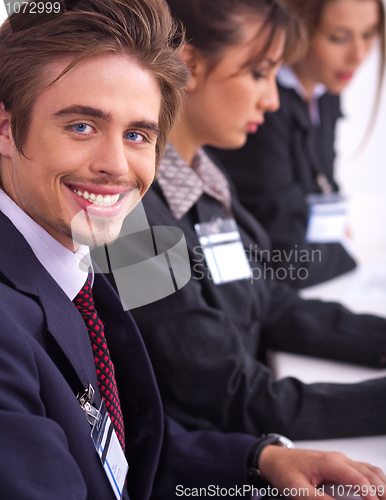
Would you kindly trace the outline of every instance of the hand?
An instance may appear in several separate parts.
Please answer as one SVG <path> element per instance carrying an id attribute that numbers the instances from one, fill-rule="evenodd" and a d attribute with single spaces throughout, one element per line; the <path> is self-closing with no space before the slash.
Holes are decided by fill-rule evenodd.
<path id="1" fill-rule="evenodd" d="M 291 493 L 291 497 L 301 500 L 324 499 L 333 499 L 329 495 L 319 496 L 315 490 L 315 486 L 325 482 L 332 482 L 353 486 L 351 493 L 360 488 L 357 499 L 361 497 L 367 500 L 386 499 L 386 476 L 381 470 L 366 463 L 360 463 L 351 460 L 342 453 L 283 448 L 278 446 L 268 445 L 262 451 L 259 461 L 259 467 L 262 477 L 268 481 L 282 493 L 285 487 L 287 492 L 293 488 L 297 490 L 297 496 Z M 309 494 L 307 497 L 300 488 L 308 488 Z"/>

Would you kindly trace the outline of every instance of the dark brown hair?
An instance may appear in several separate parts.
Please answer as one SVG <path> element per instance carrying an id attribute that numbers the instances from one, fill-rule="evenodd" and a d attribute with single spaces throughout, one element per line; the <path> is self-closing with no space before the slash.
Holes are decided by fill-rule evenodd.
<path id="1" fill-rule="evenodd" d="M 231 46 L 236 45 L 241 41 L 243 34 L 243 26 L 248 19 L 253 20 L 257 18 L 263 19 L 263 27 L 255 33 L 258 38 L 263 30 L 268 29 L 269 35 L 264 47 L 257 54 L 253 54 L 247 65 L 263 60 L 273 41 L 277 32 L 284 29 L 286 36 L 286 42 L 283 56 L 283 60 L 290 60 L 296 55 L 304 40 L 302 26 L 298 19 L 283 6 L 280 0 L 167 0 L 172 14 L 175 19 L 182 23 L 186 31 L 187 42 L 191 44 L 207 57 L 210 62 L 210 68 L 213 68 L 220 59 L 225 49 Z"/>
<path id="2" fill-rule="evenodd" d="M 168 134 L 180 108 L 188 78 L 188 72 L 178 56 L 182 47 L 183 38 L 181 34 L 176 35 L 176 29 L 164 0 L 81 0 L 70 10 L 62 12 L 58 15 L 21 13 L 15 13 L 0 27 L 0 100 L 11 115 L 11 127 L 15 145 L 20 153 L 28 132 L 34 103 L 44 87 L 44 70 L 47 65 L 63 57 L 69 56 L 73 57 L 73 61 L 58 78 L 62 76 L 81 60 L 98 54 L 109 53 L 126 53 L 133 57 L 140 66 L 152 73 L 159 82 L 162 98 L 159 120 L 160 132 L 156 147 L 157 166 L 161 158 Z"/>

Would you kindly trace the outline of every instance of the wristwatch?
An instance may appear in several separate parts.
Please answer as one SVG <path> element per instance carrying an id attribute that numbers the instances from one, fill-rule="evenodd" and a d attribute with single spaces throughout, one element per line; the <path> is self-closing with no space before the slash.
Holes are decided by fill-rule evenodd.
<path id="1" fill-rule="evenodd" d="M 271 444 L 287 448 L 295 448 L 295 444 L 288 438 L 280 434 L 275 433 L 271 433 L 266 436 L 275 439 Z"/>
<path id="2" fill-rule="evenodd" d="M 271 434 L 261 436 L 264 439 L 260 439 L 254 444 L 249 452 L 247 461 L 248 471 L 249 476 L 260 476 L 261 474 L 258 466 L 261 453 L 266 446 L 270 445 L 274 445 L 283 447 L 288 448 L 295 448 L 294 444 L 291 440 L 284 436 L 280 434 L 274 433 L 269 433 Z"/>

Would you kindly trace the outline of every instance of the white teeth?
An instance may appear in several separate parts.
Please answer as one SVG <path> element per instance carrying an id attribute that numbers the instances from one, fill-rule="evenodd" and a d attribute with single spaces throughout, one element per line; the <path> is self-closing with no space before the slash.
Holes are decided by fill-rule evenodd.
<path id="1" fill-rule="evenodd" d="M 72 190 L 79 196 L 91 202 L 100 206 L 104 206 L 106 207 L 114 205 L 119 200 L 120 194 L 112 195 L 107 194 L 109 195 L 104 196 L 100 194 L 97 195 L 93 193 L 89 193 L 86 191 L 83 192 L 79 190 Z"/>

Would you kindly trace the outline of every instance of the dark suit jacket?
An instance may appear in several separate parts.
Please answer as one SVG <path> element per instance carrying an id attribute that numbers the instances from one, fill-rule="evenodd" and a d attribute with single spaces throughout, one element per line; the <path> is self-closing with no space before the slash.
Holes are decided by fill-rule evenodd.
<path id="1" fill-rule="evenodd" d="M 354 315 L 338 304 L 301 300 L 293 288 L 273 280 L 268 269 L 264 280 L 264 262 L 260 262 L 259 251 L 267 248 L 269 242 L 265 232 L 257 222 L 233 196 L 232 208 L 245 248 L 248 252 L 255 279 L 238 281 L 220 285 L 214 285 L 203 261 L 202 251 L 194 229 L 194 223 L 228 217 L 215 200 L 204 194 L 195 205 L 181 220 L 177 220 L 170 211 L 157 184 L 144 196 L 143 203 L 151 226 L 177 226 L 184 231 L 192 266 L 192 278 L 186 286 L 174 294 L 159 301 L 131 311 L 142 333 L 155 371 L 166 413 L 190 428 L 220 429 L 228 432 L 241 431 L 257 435 L 276 431 L 295 439 L 314 439 L 384 433 L 386 429 L 385 413 L 386 409 L 386 379 L 354 385 L 317 384 L 305 385 L 292 378 L 275 381 L 269 369 L 255 358 L 262 343 L 265 347 L 382 367 L 385 362 L 386 336 L 386 320 L 371 315 Z M 262 278 L 257 280 L 260 269 Z"/>
<path id="2" fill-rule="evenodd" d="M 0 213 L 0 343 L 0 497 L 5 500 L 73 500 L 111 500 L 115 498 L 92 443 L 90 435 L 91 429 L 75 396 L 91 383 L 97 390 L 96 372 L 90 343 L 84 322 L 76 308 L 38 261 L 26 241 L 5 216 Z M 161 402 L 148 356 L 136 326 L 129 313 L 124 313 L 119 299 L 102 274 L 96 274 L 93 290 L 97 309 L 105 326 L 105 332 L 115 369 L 125 423 L 126 453 L 129 464 L 127 486 L 131 500 L 174 498 L 177 483 L 191 488 L 217 484 L 227 487 L 247 483 L 246 462 L 248 452 L 256 438 L 242 434 L 226 435 L 205 432 L 189 433 L 169 419 L 165 427 Z M 96 404 L 101 401 L 96 390 Z M 124 499 L 130 498 L 125 490 Z"/>
<path id="3" fill-rule="evenodd" d="M 308 279 L 293 279 L 288 275 L 287 282 L 293 286 L 300 288 L 325 281 L 353 269 L 356 264 L 340 243 L 318 244 L 309 244 L 304 241 L 308 222 L 308 206 L 304 197 L 310 193 L 319 192 L 315 179 L 317 173 L 324 173 L 335 190 L 339 190 L 333 176 L 335 126 L 337 120 L 341 115 L 338 96 L 326 94 L 320 98 L 320 106 L 321 126 L 312 126 L 306 105 L 294 90 L 279 86 L 281 106 L 277 112 L 266 114 L 265 121 L 256 134 L 249 135 L 246 145 L 238 150 L 221 150 L 209 148 L 226 168 L 235 184 L 242 204 L 255 216 L 267 231 L 271 239 L 273 249 L 279 250 L 285 261 L 284 250 L 288 256 L 293 250 L 289 263 L 298 269 L 303 267 L 308 270 Z M 310 262 L 300 261 L 300 255 L 309 256 Z M 274 267 L 283 267 L 283 262 L 277 262 Z M 318 253 L 311 253 L 315 250 L 321 250 L 321 260 Z M 304 277 L 306 272 L 302 271 L 300 276 Z M 304 249 L 309 253 L 299 253 Z M 295 249 L 299 250 L 296 257 Z M 297 272 L 292 272 L 294 278 Z"/>

